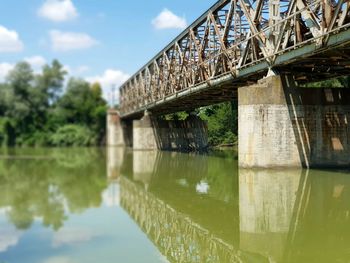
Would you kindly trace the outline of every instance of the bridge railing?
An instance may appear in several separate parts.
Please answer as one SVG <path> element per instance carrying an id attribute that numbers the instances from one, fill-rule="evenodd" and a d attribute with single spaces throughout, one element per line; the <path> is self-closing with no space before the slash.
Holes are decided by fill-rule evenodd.
<path id="1" fill-rule="evenodd" d="M 332 1 L 320 0 L 221 0 L 211 8 L 146 65 L 121 86 L 120 91 L 121 115 L 128 115 L 142 108 L 150 107 L 158 101 L 183 91 L 229 74 L 234 78 L 239 78 L 241 71 L 261 62 L 265 62 L 268 68 L 274 66 L 279 55 L 311 43 L 316 43 L 319 48 L 327 44 L 330 35 L 348 27 L 350 20 L 350 2 L 343 0 Z"/>

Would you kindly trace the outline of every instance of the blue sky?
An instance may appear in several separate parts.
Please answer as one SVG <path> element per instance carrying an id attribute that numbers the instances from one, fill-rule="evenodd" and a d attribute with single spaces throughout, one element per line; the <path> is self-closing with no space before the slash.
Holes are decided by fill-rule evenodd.
<path id="1" fill-rule="evenodd" d="M 136 0 L 132 1 L 118 0 L 1 0 L 0 37 L 0 80 L 3 80 L 7 72 L 17 62 L 24 59 L 31 63 L 35 70 L 39 70 L 44 62 L 48 62 L 57 57 L 66 67 L 71 75 L 81 77 L 91 81 L 99 80 L 103 85 L 106 98 L 110 90 L 110 86 L 114 84 L 118 86 L 130 75 L 134 73 L 183 30 L 185 26 L 191 23 L 212 5 L 216 0 L 158 0 L 146 1 Z"/>

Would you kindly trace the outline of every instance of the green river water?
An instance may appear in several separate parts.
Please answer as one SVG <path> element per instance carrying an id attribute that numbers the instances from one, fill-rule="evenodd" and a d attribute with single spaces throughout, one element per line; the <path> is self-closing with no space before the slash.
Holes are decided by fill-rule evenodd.
<path id="1" fill-rule="evenodd" d="M 295 263 L 350 263 L 350 171 L 287 170 L 246 170 L 238 168 L 236 154 L 232 151 L 215 152 L 208 154 L 187 154 L 160 152 L 135 151 L 118 148 L 101 149 L 89 148 L 85 149 L 2 149 L 0 153 L 0 263 L 40 263 L 179 262 Z"/>

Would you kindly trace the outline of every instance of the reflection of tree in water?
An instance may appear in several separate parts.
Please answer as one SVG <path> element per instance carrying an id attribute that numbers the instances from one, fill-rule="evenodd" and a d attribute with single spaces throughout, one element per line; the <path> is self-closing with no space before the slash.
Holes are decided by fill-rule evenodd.
<path id="1" fill-rule="evenodd" d="M 79 213 L 90 207 L 95 207 L 100 205 L 102 201 L 101 193 L 107 187 L 104 155 L 99 150 L 85 149 L 57 149 L 55 150 L 31 150 L 31 153 L 26 150 L 16 152 L 13 159 L 0 160 L 0 207 L 8 207 L 10 208 L 7 214 L 11 222 L 19 229 L 26 229 L 30 227 L 35 218 L 42 218 L 43 225 L 58 230 L 67 218 L 67 213 Z M 22 158 L 26 154 L 31 154 L 33 159 Z"/>

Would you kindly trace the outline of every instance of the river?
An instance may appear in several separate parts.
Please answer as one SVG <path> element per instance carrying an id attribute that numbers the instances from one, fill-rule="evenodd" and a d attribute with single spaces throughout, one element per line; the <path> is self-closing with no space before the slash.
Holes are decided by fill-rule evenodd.
<path id="1" fill-rule="evenodd" d="M 119 148 L 100 149 L 96 148 L 67 149 L 2 149 L 0 153 L 0 263 L 99 263 L 120 262 L 124 263 L 149 262 L 194 262 L 287 263 L 350 263 L 350 171 L 288 170 L 246 170 L 238 168 L 236 152 L 232 151 L 219 151 L 206 154 L 189 154 L 162 152 L 135 151 Z"/>

